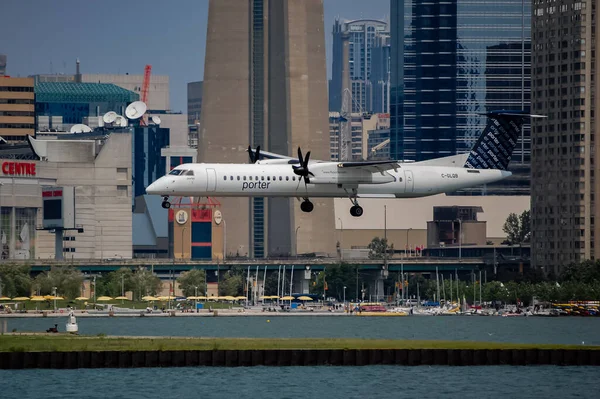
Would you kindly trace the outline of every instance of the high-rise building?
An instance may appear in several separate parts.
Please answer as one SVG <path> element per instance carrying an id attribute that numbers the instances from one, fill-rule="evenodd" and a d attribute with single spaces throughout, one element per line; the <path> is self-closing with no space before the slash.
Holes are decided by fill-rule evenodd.
<path id="1" fill-rule="evenodd" d="M 7 142 L 13 143 L 26 141 L 27 137 L 35 135 L 35 102 L 34 83 L 32 78 L 12 78 L 4 76 L 0 78 L 0 136 L 3 140 L 2 143 Z"/>
<path id="2" fill-rule="evenodd" d="M 391 133 L 391 158 L 417 161 L 468 152 L 486 125 L 486 117 L 482 113 L 499 109 L 530 110 L 530 3 L 519 0 L 507 0 L 500 3 L 487 0 L 436 2 L 425 0 L 399 0 L 391 2 Z M 529 126 L 526 125 L 513 156 L 513 163 L 528 165 L 530 156 Z"/>
<path id="3" fill-rule="evenodd" d="M 2 76 L 6 75 L 6 71 L 7 59 L 6 55 L 2 54 L 0 54 L 0 76 Z"/>
<path id="4" fill-rule="evenodd" d="M 373 48 L 385 46 L 385 37 L 389 36 L 387 24 L 385 21 L 365 19 L 349 21 L 341 21 L 336 18 L 333 28 L 333 43 L 332 76 L 329 88 L 329 110 L 333 112 L 340 112 L 342 108 L 342 93 L 344 89 L 342 72 L 344 67 L 349 67 L 350 80 L 352 99 L 352 109 L 347 112 L 385 112 L 379 103 L 376 110 L 374 101 L 375 89 L 371 80 L 373 53 Z M 344 60 L 343 48 L 346 39 L 349 46 L 348 59 Z M 380 58 L 385 55 L 377 56 L 377 62 L 381 63 Z M 387 83 L 387 79 L 382 77 L 376 83 L 380 80 Z M 378 63 L 378 73 L 382 67 Z"/>
<path id="5" fill-rule="evenodd" d="M 535 119 L 532 128 L 532 204 L 531 208 L 532 224 L 532 266 L 557 273 L 561 267 L 586 259 L 597 260 L 596 249 L 600 247 L 600 230 L 595 220 L 600 220 L 600 207 L 596 206 L 595 196 L 600 196 L 600 185 L 594 174 L 600 164 L 595 155 L 600 153 L 598 127 L 594 117 L 598 114 L 598 86 L 594 84 L 596 56 L 599 44 L 595 37 L 595 26 L 597 3 L 577 0 L 566 0 L 559 3 L 543 0 L 535 0 L 533 4 L 532 33 L 533 46 L 532 59 L 532 113 L 546 115 L 546 119 Z"/>
<path id="6" fill-rule="evenodd" d="M 203 98 L 198 145 L 198 157 L 200 162 L 248 162 L 247 145 L 259 146 L 269 151 L 295 156 L 297 146 L 312 151 L 312 159 L 329 159 L 329 152 L 325 52 L 322 0 L 287 0 L 277 1 L 255 0 L 244 2 L 236 0 L 210 0 L 209 5 L 208 30 L 203 85 Z M 333 208 L 332 199 L 314 199 L 314 211 L 305 215 L 294 202 L 286 198 L 220 198 L 223 219 L 227 226 L 227 254 L 255 257 L 310 252 L 335 253 Z"/>
<path id="7" fill-rule="evenodd" d="M 371 61 L 370 86 L 372 89 L 372 111 L 379 113 L 389 113 L 391 73 L 390 66 L 390 52 L 391 50 L 389 33 L 382 33 L 376 36 L 375 44 L 371 51 Z"/>
<path id="8" fill-rule="evenodd" d="M 192 125 L 200 121 L 201 110 L 202 106 L 202 95 L 203 81 L 198 81 L 196 82 L 191 82 L 187 84 L 187 105 L 188 125 Z"/>

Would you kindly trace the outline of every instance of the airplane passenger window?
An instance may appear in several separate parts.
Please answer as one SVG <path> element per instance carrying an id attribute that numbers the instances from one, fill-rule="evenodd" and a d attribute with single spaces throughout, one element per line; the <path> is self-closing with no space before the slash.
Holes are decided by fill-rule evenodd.
<path id="1" fill-rule="evenodd" d="M 233 180 L 233 176 L 230 176 L 230 180 Z"/>
<path id="2" fill-rule="evenodd" d="M 279 176 L 279 181 L 282 181 L 282 176 Z"/>
<path id="3" fill-rule="evenodd" d="M 240 180 L 240 176 L 237 176 L 237 180 L 239 181 Z"/>
<path id="4" fill-rule="evenodd" d="M 179 170 L 175 169 L 171 171 L 170 170 L 169 175 L 180 175 L 182 171 L 183 170 Z"/>
<path id="5" fill-rule="evenodd" d="M 267 176 L 267 181 L 270 181 L 270 176 Z"/>
<path id="6" fill-rule="evenodd" d="M 249 180 L 252 181 L 252 176 L 249 176 Z"/>
<path id="7" fill-rule="evenodd" d="M 264 176 L 261 176 L 261 180 L 264 181 Z"/>
<path id="8" fill-rule="evenodd" d="M 246 176 L 243 176 L 243 181 L 246 181 Z"/>
<path id="9" fill-rule="evenodd" d="M 276 181 L 277 180 L 275 175 L 274 177 L 273 175 L 273 181 Z"/>
<path id="10" fill-rule="evenodd" d="M 292 178 L 293 182 L 294 181 L 296 180 L 294 175 Z"/>
<path id="11" fill-rule="evenodd" d="M 258 176 L 255 176 L 255 180 L 258 181 L 259 180 Z"/>
<path id="12" fill-rule="evenodd" d="M 227 176 L 224 176 L 224 180 L 227 180 Z"/>
<path id="13" fill-rule="evenodd" d="M 286 176 L 286 181 L 289 181 L 289 176 Z"/>

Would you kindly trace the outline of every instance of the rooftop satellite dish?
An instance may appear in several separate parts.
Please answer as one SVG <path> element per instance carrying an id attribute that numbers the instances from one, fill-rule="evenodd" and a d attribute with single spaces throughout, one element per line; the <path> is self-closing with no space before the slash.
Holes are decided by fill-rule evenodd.
<path id="1" fill-rule="evenodd" d="M 118 126 L 123 127 L 127 127 L 128 125 L 127 119 L 124 117 L 120 115 L 117 115 L 115 120 L 115 124 Z"/>
<path id="2" fill-rule="evenodd" d="M 105 123 L 114 123 L 117 117 L 117 113 L 113 111 L 111 111 L 103 115 L 103 118 L 102 118 Z"/>
<path id="3" fill-rule="evenodd" d="M 147 109 L 147 105 L 144 102 L 140 101 L 136 101 L 127 106 L 127 107 L 125 111 L 125 115 L 126 115 L 128 119 L 137 119 L 143 116 Z"/>
<path id="4" fill-rule="evenodd" d="M 84 124 L 76 124 L 72 126 L 70 130 L 70 133 L 81 133 L 92 132 L 92 129 L 88 126 Z"/>
<path id="5" fill-rule="evenodd" d="M 151 118 L 152 122 L 157 125 L 160 125 L 161 121 L 161 118 L 157 115 L 153 115 Z"/>

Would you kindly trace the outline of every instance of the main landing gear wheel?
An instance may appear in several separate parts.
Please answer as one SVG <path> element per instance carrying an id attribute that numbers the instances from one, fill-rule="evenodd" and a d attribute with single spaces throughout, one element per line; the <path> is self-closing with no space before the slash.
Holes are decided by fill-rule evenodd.
<path id="1" fill-rule="evenodd" d="M 355 205 L 350 208 L 350 214 L 354 217 L 359 217 L 363 215 L 363 209 L 362 207 L 358 205 Z"/>
<path id="2" fill-rule="evenodd" d="M 169 209 L 171 205 L 172 204 L 168 201 L 168 197 L 164 197 L 163 199 L 162 206 L 164 209 Z"/>
<path id="3" fill-rule="evenodd" d="M 304 200 L 301 204 L 301 210 L 304 212 L 309 213 L 313 211 L 314 207 L 313 203 L 308 200 Z"/>

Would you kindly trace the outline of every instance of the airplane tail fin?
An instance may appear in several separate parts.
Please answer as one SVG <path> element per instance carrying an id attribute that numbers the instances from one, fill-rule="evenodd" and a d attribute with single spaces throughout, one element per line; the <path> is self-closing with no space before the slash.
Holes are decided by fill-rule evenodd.
<path id="1" fill-rule="evenodd" d="M 523 122 L 525 118 L 544 117 L 539 115 L 531 115 L 523 111 L 492 111 L 484 114 L 489 118 L 486 127 L 471 150 L 464 166 L 468 168 L 481 169 L 494 169 L 507 170 L 513 152 L 516 146 L 523 127 Z"/>

